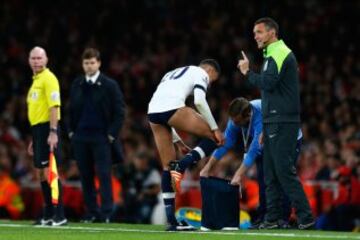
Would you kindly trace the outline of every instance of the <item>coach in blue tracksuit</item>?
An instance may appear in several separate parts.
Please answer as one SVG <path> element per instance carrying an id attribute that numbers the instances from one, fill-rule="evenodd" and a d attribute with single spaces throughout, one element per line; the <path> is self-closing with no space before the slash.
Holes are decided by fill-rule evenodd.
<path id="1" fill-rule="evenodd" d="M 228 151 L 236 147 L 239 142 L 244 151 L 243 162 L 235 174 L 232 180 L 232 184 L 239 185 L 241 178 L 245 173 L 255 162 L 257 168 L 259 189 L 260 191 L 259 197 L 260 204 L 258 208 L 258 219 L 253 223 L 253 227 L 256 227 L 263 221 L 266 210 L 266 204 L 265 187 L 263 167 L 263 150 L 259 140 L 262 133 L 262 125 L 261 100 L 257 100 L 249 101 L 244 98 L 236 98 L 231 103 L 228 110 L 230 119 L 229 120 L 225 132 L 225 145 L 217 149 L 201 172 L 200 175 L 204 177 L 208 176 L 211 169 L 217 161 L 221 159 Z M 287 196 L 283 192 L 283 219 L 278 219 L 281 222 L 280 227 L 287 227 L 287 223 L 291 212 L 290 202 Z M 301 143 L 302 135 L 301 131 L 299 128 L 298 141 L 296 152 L 299 152 Z"/>

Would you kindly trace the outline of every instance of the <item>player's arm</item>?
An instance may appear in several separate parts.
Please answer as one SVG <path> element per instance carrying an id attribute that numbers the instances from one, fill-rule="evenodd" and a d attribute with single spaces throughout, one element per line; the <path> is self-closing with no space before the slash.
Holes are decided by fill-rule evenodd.
<path id="1" fill-rule="evenodd" d="M 219 145 L 223 145 L 224 143 L 224 138 L 221 131 L 220 131 L 216 122 L 213 116 L 206 100 L 206 89 L 204 86 L 196 84 L 194 88 L 194 103 L 196 108 L 203 117 L 205 120 L 209 125 L 214 134 L 214 139 L 217 143 Z"/>
<path id="2" fill-rule="evenodd" d="M 209 125 L 212 131 L 218 130 L 218 126 L 212 114 L 206 99 L 206 88 L 200 85 L 196 85 L 194 89 L 194 103 L 196 107 L 199 112 L 204 118 Z"/>
<path id="3" fill-rule="evenodd" d="M 201 73 L 198 71 L 194 73 L 194 85 L 194 103 L 196 108 L 208 124 L 213 132 L 219 131 L 218 125 L 217 124 L 212 114 L 209 106 L 207 102 L 206 97 L 207 88 L 209 83 L 209 78 L 207 74 Z"/>

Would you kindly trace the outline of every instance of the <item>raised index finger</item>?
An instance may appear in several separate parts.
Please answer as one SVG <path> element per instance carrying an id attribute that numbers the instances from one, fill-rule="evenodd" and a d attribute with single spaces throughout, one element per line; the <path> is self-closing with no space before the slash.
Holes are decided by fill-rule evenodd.
<path id="1" fill-rule="evenodd" d="M 245 51 L 241 51 L 242 55 L 244 59 L 244 60 L 248 60 L 248 59 L 245 53 L 243 52 Z"/>

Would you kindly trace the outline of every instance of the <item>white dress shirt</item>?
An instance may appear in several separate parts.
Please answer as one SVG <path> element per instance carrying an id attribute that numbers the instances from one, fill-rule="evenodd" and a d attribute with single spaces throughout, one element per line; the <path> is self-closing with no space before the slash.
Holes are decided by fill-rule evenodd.
<path id="1" fill-rule="evenodd" d="M 95 84 L 96 81 L 100 74 L 100 71 L 97 71 L 96 73 L 91 76 L 87 75 L 86 76 L 86 82 L 93 84 Z"/>

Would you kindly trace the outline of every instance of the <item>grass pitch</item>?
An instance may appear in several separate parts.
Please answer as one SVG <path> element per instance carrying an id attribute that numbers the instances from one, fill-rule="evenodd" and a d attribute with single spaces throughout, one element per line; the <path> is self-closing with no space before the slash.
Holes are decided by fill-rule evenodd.
<path id="1" fill-rule="evenodd" d="M 83 240 L 130 240 L 135 239 L 158 240 L 221 240 L 239 239 L 254 240 L 276 240 L 319 239 L 355 239 L 360 240 L 360 233 L 317 231 L 281 230 L 254 230 L 224 231 L 216 231 L 204 232 L 200 231 L 192 232 L 166 232 L 164 226 L 154 225 L 120 224 L 92 224 L 70 223 L 66 226 L 56 227 L 48 227 L 32 226 L 30 221 L 8 221 L 0 220 L 0 240 L 66 240 L 70 239 Z"/>

